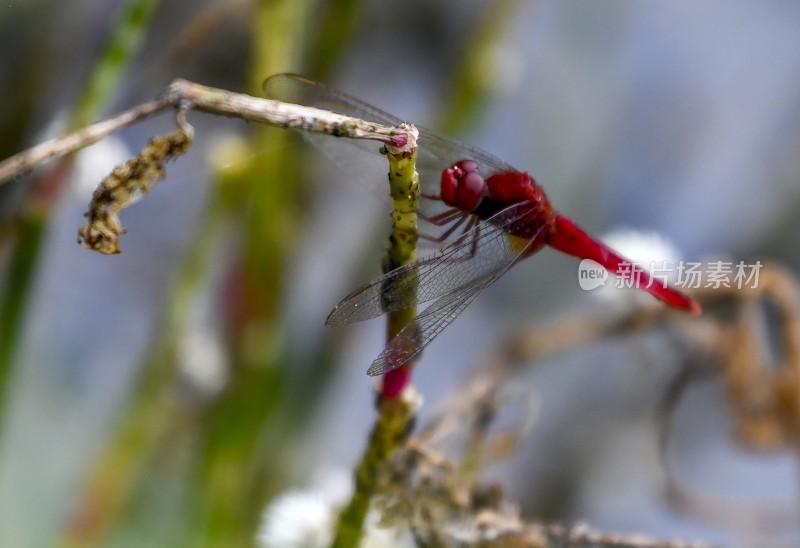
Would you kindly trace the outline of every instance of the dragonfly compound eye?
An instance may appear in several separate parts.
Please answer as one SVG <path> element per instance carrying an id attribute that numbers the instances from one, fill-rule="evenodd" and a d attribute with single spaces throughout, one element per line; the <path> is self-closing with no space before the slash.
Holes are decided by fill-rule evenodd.
<path id="1" fill-rule="evenodd" d="M 456 206 L 456 190 L 458 186 L 458 179 L 454 167 L 451 167 L 444 170 L 441 175 L 440 194 L 443 202 L 450 206 Z"/>
<path id="2" fill-rule="evenodd" d="M 461 160 L 455 163 L 453 167 L 461 171 L 465 174 L 473 171 L 477 172 L 479 171 L 478 164 L 474 161 L 464 159 L 466 160 Z"/>
<path id="3" fill-rule="evenodd" d="M 474 210 L 479 204 L 484 196 L 486 184 L 482 176 L 476 171 L 470 171 L 463 176 L 460 180 L 456 192 L 456 205 L 460 210 L 468 212 Z"/>
<path id="4" fill-rule="evenodd" d="M 457 207 L 463 211 L 471 211 L 476 208 L 484 194 L 485 183 L 478 171 L 478 164 L 471 160 L 460 160 L 449 167 L 442 172 L 440 194 L 443 201 L 448 205 Z"/>

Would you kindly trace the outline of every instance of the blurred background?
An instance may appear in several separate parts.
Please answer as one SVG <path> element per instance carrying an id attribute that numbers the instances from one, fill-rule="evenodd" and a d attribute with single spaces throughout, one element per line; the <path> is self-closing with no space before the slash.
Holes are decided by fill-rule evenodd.
<path id="1" fill-rule="evenodd" d="M 170 114 L 149 119 L 85 150 L 73 161 L 43 167 L 0 188 L 0 546 L 92 545 L 251 546 L 262 510 L 279 493 L 310 486 L 322 475 L 347 475 L 358 461 L 374 417 L 374 381 L 363 373 L 385 343 L 381 319 L 344 329 L 324 329 L 326 315 L 347 292 L 378 274 L 390 219 L 381 181 L 357 180 L 358 169 L 343 170 L 290 132 L 192 111 L 197 138 L 189 153 L 173 162 L 150 196 L 123 214 L 122 255 L 101 257 L 74 242 L 93 189 L 114 166 L 137 152 L 150 137 L 173 130 Z M 1 157 L 150 99 L 177 77 L 258 96 L 265 76 L 289 70 L 323 81 L 403 118 L 482 148 L 536 177 L 556 207 L 595 235 L 626 228 L 670 239 L 680 259 L 778 262 L 795 274 L 800 266 L 800 154 L 800 5 L 786 0 L 762 3 L 511 0 L 380 3 L 351 0 L 192 1 L 26 0 L 0 6 Z M 671 414 L 671 437 L 666 453 L 659 452 L 661 402 L 676 374 L 704 357 L 688 355 L 665 330 L 654 329 L 570 348 L 527 365 L 510 382 L 538 402 L 535 426 L 512 456 L 487 470 L 528 518 L 587 523 L 599 530 L 762 546 L 797 543 L 797 455 L 789 448 L 753 452 L 735 438 L 723 379 L 713 372 L 689 387 Z M 612 306 L 577 287 L 577 260 L 545 250 L 504 276 L 431 346 L 415 372 L 414 383 L 425 399 L 420 422 L 502 341 L 520 329 L 543 328 L 578 317 L 599 317 Z M 716 512 L 689 511 L 665 497 L 665 453 L 673 474 L 700 494 Z M 363 153 L 342 143 L 340 164 Z M 787 519 L 757 519 L 768 508 Z"/>

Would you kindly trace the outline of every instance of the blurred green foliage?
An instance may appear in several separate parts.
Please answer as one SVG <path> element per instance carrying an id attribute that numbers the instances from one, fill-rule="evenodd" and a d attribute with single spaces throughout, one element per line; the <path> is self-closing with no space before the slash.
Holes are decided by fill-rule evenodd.
<path id="1" fill-rule="evenodd" d="M 314 357 L 318 366 L 312 377 L 291 364 L 291 355 L 283 341 L 281 309 L 287 268 L 297 246 L 302 245 L 310 192 L 304 150 L 295 149 L 292 134 L 272 128 L 254 127 L 248 136 L 245 166 L 218 174 L 203 219 L 183 266 L 167 293 L 153 341 L 105 448 L 99 453 L 64 524 L 59 543 L 75 546 L 113 545 L 250 546 L 261 511 L 270 498 L 286 487 L 296 446 L 292 436 L 303 429 L 331 373 L 330 345 L 326 342 Z M 250 50 L 246 74 L 248 92 L 258 95 L 265 76 L 282 71 L 305 72 L 317 78 L 328 77 L 347 63 L 354 37 L 362 30 L 365 2 L 319 0 L 259 0 L 239 5 L 248 22 Z M 20 215 L 0 232 L 14 250 L 0 293 L 0 397 L 14 366 L 14 357 L 50 212 L 70 169 L 69 161 L 32 181 Z M 80 127 L 98 118 L 146 43 L 152 17 L 167 6 L 154 0 L 128 1 L 70 117 L 72 127 Z M 192 305 L 209 290 L 222 302 L 227 382 L 222 390 L 208 394 L 185 389 L 183 376 L 177 367 Z M 515 2 L 499 2 L 502 16 L 487 8 L 483 18 L 475 21 L 477 37 L 464 45 L 462 61 L 450 77 L 456 92 L 444 124 L 461 132 L 466 128 L 456 120 L 475 120 L 490 96 L 472 59 L 499 37 Z M 232 227 L 240 246 L 218 283 L 210 283 L 218 248 Z M 403 58 L 387 58 L 387 71 Z M 353 436 L 366 441 L 367 431 Z"/>

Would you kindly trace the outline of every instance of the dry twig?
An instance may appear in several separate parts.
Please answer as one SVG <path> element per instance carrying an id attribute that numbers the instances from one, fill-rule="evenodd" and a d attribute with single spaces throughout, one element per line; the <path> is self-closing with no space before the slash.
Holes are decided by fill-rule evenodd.
<path id="1" fill-rule="evenodd" d="M 278 126 L 348 138 L 380 141 L 398 152 L 416 149 L 417 130 L 411 125 L 403 124 L 398 127 L 390 127 L 307 106 L 253 97 L 177 79 L 155 100 L 138 106 L 114 117 L 36 146 L 0 162 L 0 185 L 13 179 L 48 161 L 66 156 L 94 143 L 114 132 L 170 107 L 177 108 L 178 130 L 166 136 L 153 138 L 139 154 L 113 170 L 94 193 L 87 216 L 89 222 L 79 230 L 79 242 L 91 249 L 107 254 L 119 252 L 117 237 L 124 232 L 117 214 L 150 190 L 152 183 L 164 176 L 164 162 L 186 152 L 192 140 L 192 129 L 185 119 L 186 110 L 194 109 Z"/>

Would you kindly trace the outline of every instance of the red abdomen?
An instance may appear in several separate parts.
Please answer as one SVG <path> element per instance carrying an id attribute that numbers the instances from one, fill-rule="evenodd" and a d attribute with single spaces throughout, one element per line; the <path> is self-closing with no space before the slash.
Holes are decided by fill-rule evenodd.
<path id="1" fill-rule="evenodd" d="M 676 308 L 686 310 L 694 314 L 700 314 L 700 306 L 690 297 L 658 281 L 652 279 L 648 272 L 641 267 L 629 261 L 615 251 L 589 235 L 569 219 L 561 215 L 555 215 L 555 221 L 547 242 L 553 248 L 581 259 L 590 259 L 598 263 L 611 273 L 629 278 L 633 286 L 648 292 L 660 300 Z"/>

